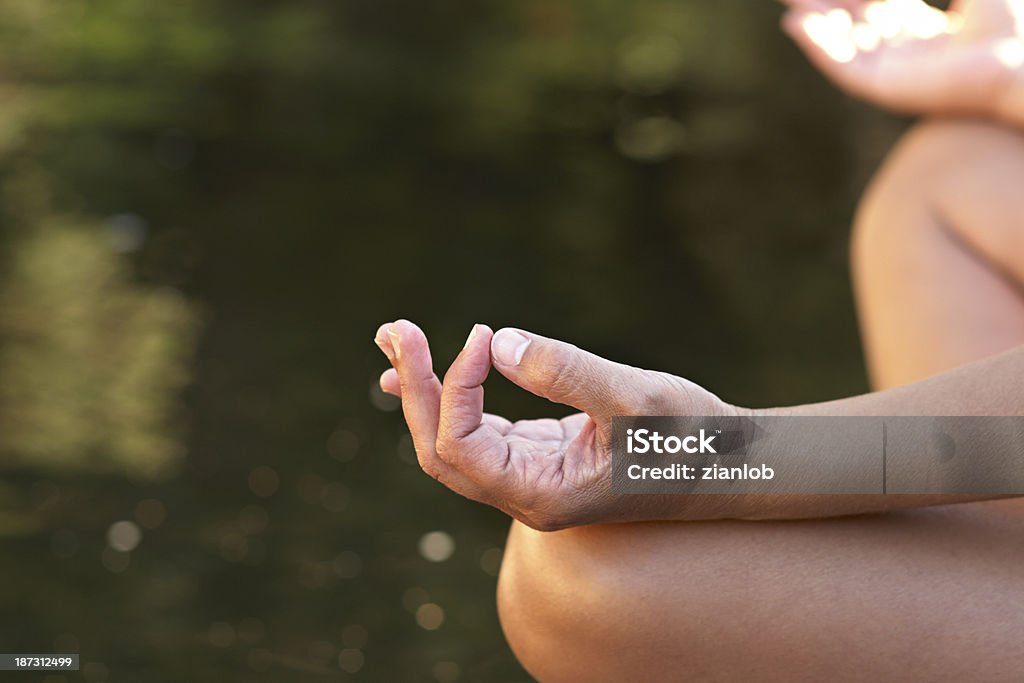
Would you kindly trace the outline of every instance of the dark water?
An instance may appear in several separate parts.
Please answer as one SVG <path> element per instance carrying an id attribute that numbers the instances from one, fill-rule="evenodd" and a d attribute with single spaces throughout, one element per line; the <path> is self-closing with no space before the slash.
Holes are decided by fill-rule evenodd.
<path id="1" fill-rule="evenodd" d="M 621 361 L 684 374 L 734 402 L 761 406 L 827 398 L 864 389 L 846 268 L 846 230 L 861 184 L 901 125 L 857 107 L 831 91 L 777 32 L 776 3 L 724 2 L 241 2 L 221 0 L 145 3 L 123 0 L 107 3 L 21 2 L 2 17 L 4 73 L 0 137 L 0 652 L 80 652 L 84 671 L 46 681 L 527 681 L 500 637 L 493 591 L 508 519 L 447 492 L 419 472 L 396 405 L 373 388 L 385 361 L 370 341 L 379 322 L 404 316 L 419 322 L 431 337 L 441 371 L 475 322 L 520 326 L 567 340 Z M 488 409 L 513 418 L 565 413 L 496 378 L 488 382 Z"/>

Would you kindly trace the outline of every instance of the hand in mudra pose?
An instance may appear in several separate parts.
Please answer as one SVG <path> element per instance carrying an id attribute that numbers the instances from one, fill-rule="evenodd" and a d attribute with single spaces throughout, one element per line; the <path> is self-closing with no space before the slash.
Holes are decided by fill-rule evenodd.
<path id="1" fill-rule="evenodd" d="M 826 76 L 849 93 L 889 109 L 914 114 L 965 114 L 991 116 L 1013 122 L 1024 122 L 1024 0 L 957 0 L 946 13 L 917 0 L 784 0 L 791 8 L 783 20 L 783 26 L 813 62 Z"/>
<path id="2" fill-rule="evenodd" d="M 685 379 L 667 374 L 639 369 L 609 361 L 562 342 L 518 330 L 504 329 L 495 334 L 485 325 L 477 325 L 441 383 L 434 373 L 428 342 L 422 331 L 410 322 L 402 320 L 382 326 L 374 339 L 395 366 L 383 374 L 380 384 L 385 391 L 400 396 L 420 464 L 426 472 L 460 494 L 498 508 L 537 529 L 550 530 L 590 523 L 666 518 L 667 512 L 640 503 L 637 498 L 611 495 L 610 418 L 619 415 L 679 415 L 722 416 L 739 414 L 739 410 Z M 492 365 L 509 380 L 533 393 L 584 412 L 561 419 L 511 421 L 483 412 L 484 382 Z"/>

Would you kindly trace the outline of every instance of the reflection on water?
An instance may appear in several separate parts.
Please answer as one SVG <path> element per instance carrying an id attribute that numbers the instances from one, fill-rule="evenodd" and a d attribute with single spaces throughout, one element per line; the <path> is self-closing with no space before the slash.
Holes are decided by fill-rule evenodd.
<path id="1" fill-rule="evenodd" d="M 87 228 L 43 225 L 30 230 L 8 247 L 9 270 L 0 283 L 0 432 L 0 461 L 7 467 L 24 467 L 40 471 L 107 472 L 145 479 L 171 473 L 183 454 L 179 393 L 188 382 L 198 318 L 174 289 L 143 287 L 132 282 L 124 261 L 98 231 Z"/>

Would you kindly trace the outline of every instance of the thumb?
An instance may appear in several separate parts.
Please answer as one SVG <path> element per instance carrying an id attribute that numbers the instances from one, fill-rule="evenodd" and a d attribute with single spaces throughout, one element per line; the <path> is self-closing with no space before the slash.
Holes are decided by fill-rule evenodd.
<path id="1" fill-rule="evenodd" d="M 555 402 L 574 407 L 596 418 L 608 418 L 618 415 L 635 415 L 647 405 L 645 401 L 647 387 L 642 370 L 610 361 L 566 343 L 516 329 L 506 328 L 496 332 L 491 341 L 491 354 L 494 367 L 508 379 L 525 390 Z"/>

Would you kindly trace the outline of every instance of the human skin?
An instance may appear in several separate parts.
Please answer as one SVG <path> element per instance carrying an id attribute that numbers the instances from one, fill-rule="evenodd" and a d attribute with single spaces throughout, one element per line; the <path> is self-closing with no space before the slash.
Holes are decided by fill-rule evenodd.
<path id="1" fill-rule="evenodd" d="M 526 668 L 541 681 L 702 680 L 1019 680 L 1024 667 L 1024 501 L 1011 500 L 914 509 L 835 519 L 596 524 L 546 534 L 514 521 L 498 585 L 499 612 L 509 643 Z M 784 409 L 798 414 L 835 414 L 842 409 L 882 414 L 1021 414 L 1024 382 L 1024 228 L 1024 137 L 1006 126 L 979 120 L 932 120 L 914 129 L 892 154 L 863 199 L 856 218 L 851 250 L 858 307 L 875 394 L 834 403 Z M 397 360 L 381 378 L 384 389 L 400 396 L 419 451 L 451 425 L 470 425 L 442 418 L 442 388 L 427 364 Z M 661 389 L 675 385 L 674 405 L 727 408 L 711 394 L 660 375 L 644 389 L 630 389 L 619 367 L 611 374 L 614 399 L 602 398 L 585 411 L 617 410 L 626 395 L 648 407 Z M 496 494 L 442 459 L 425 459 L 424 467 L 448 485 L 479 500 Z M 404 322 L 380 341 L 386 352 L 393 331 L 406 361 L 427 350 L 425 338 L 407 342 Z M 1012 118 L 984 101 L 957 104 L 1004 123 Z M 940 116 L 956 113 L 925 99 L 898 108 Z M 554 375 L 556 388 L 582 387 L 586 376 L 573 372 Z M 798 506 L 837 505 L 847 496 L 792 501 Z M 479 451 L 457 451 L 453 461 L 465 467 Z M 482 404 L 482 388 L 469 383 L 466 394 Z M 843 68 L 811 55 L 822 70 Z M 417 429 L 436 414 L 436 431 Z M 444 380 L 466 378 L 455 365 Z M 496 429 L 508 428 L 500 418 L 484 417 Z M 884 107 L 893 104 L 848 88 Z M 460 357 L 475 358 L 472 344 Z M 840 3 L 790 3 L 805 7 Z M 477 345 L 490 334 L 478 330 Z M 1009 3 L 990 2 L 987 11 Z"/>

